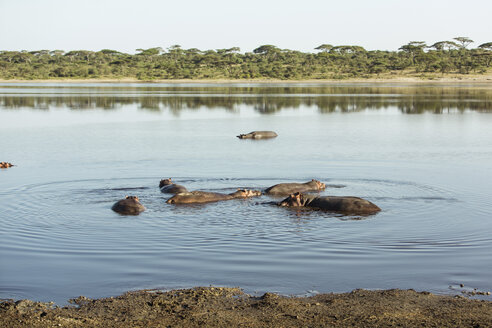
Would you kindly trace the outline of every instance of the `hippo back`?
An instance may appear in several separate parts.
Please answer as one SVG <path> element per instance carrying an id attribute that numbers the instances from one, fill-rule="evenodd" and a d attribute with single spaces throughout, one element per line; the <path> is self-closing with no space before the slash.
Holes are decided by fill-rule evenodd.
<path id="1" fill-rule="evenodd" d="M 278 136 L 278 134 L 273 131 L 253 131 L 247 134 L 241 134 L 237 136 L 238 138 L 243 139 L 257 139 L 274 138 Z"/>
<path id="2" fill-rule="evenodd" d="M 251 132 L 253 140 L 254 139 L 270 138 L 274 138 L 278 136 L 278 134 L 273 131 L 253 131 L 255 132 Z"/>
<path id="3" fill-rule="evenodd" d="M 184 186 L 176 184 L 172 184 L 168 185 L 165 185 L 160 189 L 162 193 L 178 194 L 179 193 L 187 193 L 188 191 Z"/>
<path id="4" fill-rule="evenodd" d="M 195 191 L 189 192 L 179 193 L 167 200 L 166 203 L 175 204 L 184 204 L 201 203 L 214 202 L 216 201 L 232 199 L 233 197 L 229 195 L 225 194 L 215 193 L 211 192 Z"/>
<path id="5" fill-rule="evenodd" d="M 348 196 L 346 197 L 335 196 L 331 196 L 313 197 L 305 196 L 305 206 L 322 209 L 323 210 L 338 212 L 346 214 L 356 214 L 354 215 L 372 214 L 380 211 L 381 210 L 378 206 L 367 200 L 361 198 Z"/>
<path id="6" fill-rule="evenodd" d="M 305 183 L 283 183 L 275 185 L 266 189 L 265 192 L 266 194 L 275 195 L 287 195 L 292 194 L 298 192 L 310 192 L 323 190 L 326 186 L 324 184 L 316 180 L 312 180 Z"/>

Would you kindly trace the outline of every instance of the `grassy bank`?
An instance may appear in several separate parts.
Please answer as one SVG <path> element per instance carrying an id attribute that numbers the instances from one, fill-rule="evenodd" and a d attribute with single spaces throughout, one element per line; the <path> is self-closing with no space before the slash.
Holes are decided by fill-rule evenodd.
<path id="1" fill-rule="evenodd" d="M 90 78 L 61 78 L 39 79 L 0 79 L 0 83 L 23 83 L 27 82 L 32 83 L 176 83 L 239 83 L 492 83 L 492 71 L 484 74 L 470 74 L 466 75 L 452 74 L 422 74 L 418 75 L 406 74 L 389 74 L 377 76 L 369 78 L 347 78 L 342 80 L 338 79 L 298 79 L 292 80 L 270 79 L 163 79 L 141 80 L 134 78 L 112 78 L 108 77 Z"/>

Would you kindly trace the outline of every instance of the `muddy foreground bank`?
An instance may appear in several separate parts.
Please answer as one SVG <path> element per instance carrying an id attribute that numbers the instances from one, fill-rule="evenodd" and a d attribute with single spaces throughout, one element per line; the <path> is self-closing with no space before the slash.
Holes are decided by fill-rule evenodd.
<path id="1" fill-rule="evenodd" d="M 281 297 L 275 294 L 268 293 L 259 298 L 244 294 L 239 288 L 206 287 L 165 292 L 147 291 L 130 292 L 117 297 L 93 300 L 82 297 L 72 300 L 73 306 L 65 307 L 53 307 L 49 304 L 29 301 L 5 301 L 0 303 L 0 327 L 197 327 L 201 326 L 214 327 L 393 327 L 492 327 L 492 301 L 471 300 L 461 296 L 440 296 L 425 292 L 416 292 L 412 290 L 394 290 L 374 291 L 358 290 L 342 294 L 324 294 L 306 298 Z"/>

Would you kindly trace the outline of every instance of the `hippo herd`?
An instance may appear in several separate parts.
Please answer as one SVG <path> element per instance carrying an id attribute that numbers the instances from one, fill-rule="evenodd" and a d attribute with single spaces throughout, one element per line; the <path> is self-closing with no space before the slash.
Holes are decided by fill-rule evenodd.
<path id="1" fill-rule="evenodd" d="M 275 205 L 281 206 L 316 209 L 352 215 L 364 215 L 375 214 L 381 210 L 378 206 L 364 199 L 356 197 L 324 196 L 308 193 L 319 192 L 326 188 L 325 184 L 317 180 L 313 180 L 303 183 L 285 183 L 277 184 L 268 188 L 263 191 L 264 194 L 274 196 L 289 196 Z M 188 191 L 184 186 L 173 183 L 171 178 L 160 180 L 159 186 L 162 193 L 175 194 L 165 202 L 173 205 L 182 204 L 195 204 L 206 203 L 236 199 L 243 199 L 262 195 L 262 191 L 245 189 L 237 189 L 237 191 L 227 194 L 213 192 L 197 191 Z M 112 210 L 121 214 L 128 215 L 136 215 L 144 211 L 145 207 L 141 204 L 137 196 L 126 196 L 126 198 L 118 201 L 113 205 Z"/>
<path id="2" fill-rule="evenodd" d="M 317 180 L 313 180 L 303 183 L 282 183 L 266 188 L 263 192 L 258 190 L 238 189 L 234 192 L 228 194 L 202 191 L 188 191 L 186 187 L 174 183 L 171 178 L 160 180 L 159 187 L 162 193 L 172 194 L 174 195 L 165 202 L 169 204 L 193 204 L 206 203 L 237 199 L 244 199 L 252 197 L 261 196 L 263 193 L 274 197 L 289 196 L 275 205 L 284 207 L 307 208 L 335 212 L 344 214 L 363 215 L 375 214 L 381 210 L 378 206 L 364 199 L 356 197 L 322 196 L 313 193 L 318 193 L 326 188 L 325 184 Z M 137 196 L 126 196 L 125 198 L 118 201 L 112 206 L 112 210 L 123 215 L 137 215 L 146 209 Z M 274 131 L 253 131 L 246 134 L 241 134 L 237 136 L 240 139 L 263 139 L 274 138 L 278 136 Z M 0 162 L 0 168 L 3 169 L 15 166 L 7 162 Z"/>

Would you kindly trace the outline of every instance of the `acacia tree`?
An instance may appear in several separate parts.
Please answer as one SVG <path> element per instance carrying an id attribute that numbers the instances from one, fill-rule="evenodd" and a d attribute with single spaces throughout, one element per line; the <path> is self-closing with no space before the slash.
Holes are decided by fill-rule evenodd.
<path id="1" fill-rule="evenodd" d="M 65 54 L 65 56 L 70 58 L 71 62 L 72 61 L 75 59 L 84 60 L 88 63 L 90 62 L 90 58 L 93 57 L 95 53 L 93 51 L 81 50 L 72 50 L 74 51 L 69 51 L 69 52 Z"/>
<path id="2" fill-rule="evenodd" d="M 362 52 L 366 52 L 366 51 L 363 47 L 359 46 L 341 45 L 342 46 L 337 46 L 333 47 L 330 49 L 330 53 L 335 53 L 343 55 L 348 54 Z"/>
<path id="3" fill-rule="evenodd" d="M 415 65 L 416 63 L 416 56 L 419 54 L 423 53 L 423 49 L 426 47 L 426 43 L 423 41 L 412 41 L 407 44 L 400 47 L 399 50 L 404 51 L 402 52 L 408 53 L 412 61 L 412 64 Z"/>
<path id="4" fill-rule="evenodd" d="M 484 43 L 478 46 L 478 48 L 480 48 L 486 50 L 491 50 L 492 52 L 492 42 L 486 42 L 488 43 Z"/>
<path id="5" fill-rule="evenodd" d="M 464 49 L 470 44 L 474 42 L 474 41 L 467 37 L 456 37 L 452 39 L 456 40 L 459 43 L 460 47 L 460 48 Z"/>
<path id="6" fill-rule="evenodd" d="M 323 52 L 329 52 L 333 47 L 333 45 L 329 44 L 323 44 L 315 48 L 315 50 L 319 50 Z"/>
<path id="7" fill-rule="evenodd" d="M 136 55 L 150 56 L 152 56 L 159 55 L 162 51 L 163 49 L 160 47 L 153 47 L 155 48 L 143 49 L 136 49 L 136 51 L 141 52 Z"/>
<path id="8" fill-rule="evenodd" d="M 137 56 L 141 56 L 146 59 L 149 59 L 151 63 L 155 57 L 162 53 L 163 49 L 160 47 L 153 47 L 155 48 L 143 49 L 136 49 L 137 52 L 138 50 Z"/>
<path id="9" fill-rule="evenodd" d="M 253 50 L 253 53 L 258 54 L 271 54 L 280 52 L 280 49 L 277 47 L 273 45 L 263 45 Z"/>
<path id="10" fill-rule="evenodd" d="M 446 47 L 448 51 L 449 50 L 459 48 L 459 46 L 456 42 L 450 41 L 439 41 L 428 47 L 429 48 L 433 48 L 439 51 L 446 50 Z"/>
<path id="11" fill-rule="evenodd" d="M 482 58 L 484 58 L 486 67 L 490 67 L 492 60 L 492 42 L 486 42 L 488 43 L 484 43 L 478 46 L 478 48 L 482 50 L 481 54 Z"/>

